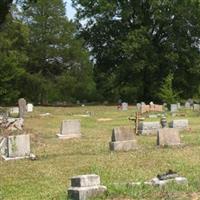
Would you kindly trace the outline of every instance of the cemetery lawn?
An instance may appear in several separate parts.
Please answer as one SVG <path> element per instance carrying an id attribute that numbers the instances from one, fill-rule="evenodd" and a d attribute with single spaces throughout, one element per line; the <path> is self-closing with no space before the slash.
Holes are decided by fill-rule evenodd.
<path id="1" fill-rule="evenodd" d="M 67 199 L 67 189 L 70 184 L 70 177 L 77 175 L 95 173 L 100 175 L 102 184 L 108 187 L 108 191 L 106 195 L 97 199 L 116 199 L 114 200 L 129 199 L 165 199 L 167 200 L 178 199 L 182 200 L 187 199 L 200 199 L 200 113 L 189 111 L 181 111 L 187 114 L 185 117 L 175 117 L 179 119 L 189 118 L 190 131 L 181 132 L 181 139 L 185 146 L 178 148 L 160 148 L 156 147 L 156 136 L 137 136 L 137 140 L 139 145 L 139 149 L 131 152 L 122 152 L 118 153 L 109 151 L 109 142 L 111 139 L 112 128 L 119 126 L 133 126 L 133 122 L 128 120 L 129 117 L 134 115 L 135 107 L 129 106 L 129 111 L 118 111 L 115 106 L 88 106 L 84 107 L 68 107 L 64 108 L 58 107 L 35 107 L 33 113 L 28 113 L 25 119 L 25 128 L 27 133 L 31 134 L 31 148 L 33 153 L 37 155 L 38 159 L 36 161 L 24 160 L 11 161 L 7 162 L 0 160 L 0 200 L 62 200 Z M 168 169 L 172 169 L 188 179 L 189 185 L 171 185 L 161 188 L 142 185 L 127 188 L 122 184 L 124 183 L 150 180 L 158 174 L 166 172 Z M 56 136 L 59 131 L 60 124 L 63 119 L 80 119 L 81 125 L 82 139 L 59 140 Z M 51 116 L 42 117 L 38 114 L 49 112 Z M 110 118 L 110 121 L 98 121 L 99 118 Z M 80 116 L 86 114 L 87 111 L 92 113 L 91 117 Z M 156 121 L 161 120 L 158 118 L 150 120 Z M 168 115 L 168 121 L 172 118 Z"/>

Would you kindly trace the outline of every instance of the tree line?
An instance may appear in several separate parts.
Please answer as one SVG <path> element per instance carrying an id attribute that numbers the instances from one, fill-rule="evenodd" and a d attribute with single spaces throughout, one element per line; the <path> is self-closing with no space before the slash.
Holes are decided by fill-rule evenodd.
<path id="1" fill-rule="evenodd" d="M 179 99 L 194 98 L 200 99 L 200 0 L 138 0 L 134 1 L 124 0 L 100 1 L 86 0 L 72 0 L 77 12 L 75 20 L 69 22 L 65 12 L 65 3 L 61 0 L 37 0 L 35 1 L 22 1 L 12 5 L 5 19 L 0 17 L 0 44 L 0 102 L 7 104 L 15 102 L 17 98 L 24 97 L 33 102 L 44 104 L 58 101 L 73 102 L 79 100 L 116 102 L 119 98 L 129 102 L 145 101 L 166 102 L 174 102 Z"/>

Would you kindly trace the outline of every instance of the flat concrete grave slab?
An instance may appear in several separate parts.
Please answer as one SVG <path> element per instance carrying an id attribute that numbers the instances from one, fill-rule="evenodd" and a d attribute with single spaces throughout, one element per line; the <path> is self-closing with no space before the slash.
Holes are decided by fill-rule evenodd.
<path id="1" fill-rule="evenodd" d="M 148 135 L 152 134 L 156 134 L 159 128 L 160 130 L 161 126 L 160 122 L 140 122 L 138 128 L 138 132 L 141 134 Z"/>
<path id="2" fill-rule="evenodd" d="M 60 138 L 58 139 L 64 139 L 77 138 L 81 137 L 80 126 L 80 121 L 78 120 L 63 120 L 62 125 L 61 123 L 60 134 L 58 134 L 56 135 Z"/>
<path id="3" fill-rule="evenodd" d="M 4 138 L 3 143 L 1 147 L 1 151 L 2 157 L 6 160 L 13 160 L 25 158 L 28 158 L 30 154 L 30 135 L 27 135 L 23 134 L 25 135 L 9 136 Z"/>
<path id="4" fill-rule="evenodd" d="M 127 151 L 132 150 L 137 148 L 137 143 L 133 128 L 129 127 L 116 127 L 118 128 L 114 128 L 112 132 L 111 142 L 109 143 L 111 152 L 112 151 Z"/>
<path id="5" fill-rule="evenodd" d="M 88 175 L 82 175 L 74 177 L 71 178 L 71 186 L 68 190 L 68 198 L 72 200 L 87 200 L 91 198 L 94 198 L 98 196 L 103 194 L 107 189 L 105 186 L 100 185 L 100 178 L 98 175 L 94 174 L 90 174 Z"/>
<path id="6" fill-rule="evenodd" d="M 157 133 L 157 145 L 162 146 L 176 146 L 181 145 L 180 137 L 179 132 L 179 130 L 178 129 L 170 128 L 162 128 L 164 129 L 159 129 Z"/>
<path id="7" fill-rule="evenodd" d="M 169 124 L 170 129 L 171 128 L 186 129 L 187 129 L 189 125 L 188 120 L 189 119 L 180 119 L 176 120 L 172 120 Z"/>

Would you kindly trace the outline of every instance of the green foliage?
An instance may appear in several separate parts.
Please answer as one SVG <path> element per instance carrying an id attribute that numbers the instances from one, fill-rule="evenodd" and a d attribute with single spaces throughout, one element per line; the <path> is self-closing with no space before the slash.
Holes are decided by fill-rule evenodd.
<path id="1" fill-rule="evenodd" d="M 158 94 L 159 99 L 160 98 L 162 102 L 169 104 L 175 103 L 177 101 L 178 97 L 178 93 L 176 93 L 173 89 L 172 82 L 173 84 L 173 74 L 169 74 L 164 80 L 160 88 L 160 90 Z"/>
<path id="2" fill-rule="evenodd" d="M 200 16 L 200 2 L 196 0 L 161 1 L 153 0 L 139 1 L 141 0 L 131 1 L 107 1 L 101 0 L 94 3 L 92 0 L 72 0 L 77 10 L 77 22 L 79 22 L 79 29 L 80 35 L 86 40 L 86 46 L 88 46 L 95 62 L 95 77 L 97 86 L 102 96 L 107 97 L 109 93 L 112 94 L 114 89 L 116 95 L 126 99 L 128 95 L 130 101 L 132 101 L 134 96 L 135 100 L 153 100 L 158 101 L 157 88 L 161 81 L 171 72 L 174 74 L 174 86 L 178 91 L 182 91 L 181 96 L 183 98 L 192 97 L 196 90 L 196 85 L 199 85 L 200 76 L 199 63 L 200 59 L 199 46 L 200 22 L 198 19 Z M 121 92 L 123 87 L 129 87 L 129 94 Z M 86 20 L 81 24 L 79 21 Z M 112 81 L 110 83 L 110 77 L 112 77 Z"/>

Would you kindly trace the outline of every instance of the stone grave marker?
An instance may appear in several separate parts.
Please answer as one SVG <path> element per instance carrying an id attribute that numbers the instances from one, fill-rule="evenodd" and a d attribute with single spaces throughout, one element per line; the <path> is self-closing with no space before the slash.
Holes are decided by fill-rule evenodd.
<path id="1" fill-rule="evenodd" d="M 18 101 L 19 111 L 19 116 L 20 118 L 24 118 L 26 111 L 27 111 L 26 106 L 26 100 L 24 98 L 20 98 Z"/>
<path id="2" fill-rule="evenodd" d="M 64 139 L 77 138 L 81 137 L 80 126 L 80 121 L 78 120 L 63 120 L 62 125 L 61 123 L 60 133 L 56 135 L 60 138 L 58 139 Z"/>
<path id="3" fill-rule="evenodd" d="M 33 104 L 29 103 L 27 105 L 27 112 L 33 112 Z"/>
<path id="4" fill-rule="evenodd" d="M 178 109 L 181 109 L 181 105 L 182 104 L 178 103 L 177 104 Z"/>
<path id="5" fill-rule="evenodd" d="M 19 114 L 19 107 L 14 107 L 10 108 L 10 113 L 13 114 Z"/>
<path id="6" fill-rule="evenodd" d="M 138 132 L 141 134 L 148 135 L 152 134 L 156 134 L 158 129 L 162 128 L 161 127 L 161 126 L 160 122 L 140 122 L 138 128 Z"/>
<path id="7" fill-rule="evenodd" d="M 185 107 L 186 109 L 190 109 L 191 107 L 190 102 L 185 102 Z"/>
<path id="8" fill-rule="evenodd" d="M 30 156 L 30 135 L 27 135 L 23 134 L 25 135 L 20 135 L 4 137 L 1 143 L 1 151 L 2 157 L 6 160 L 12 160 L 25 158 Z"/>
<path id="9" fill-rule="evenodd" d="M 128 103 L 124 102 L 122 104 L 122 110 L 124 111 L 128 110 Z"/>
<path id="10" fill-rule="evenodd" d="M 127 127 L 116 127 L 118 128 L 114 128 L 112 132 L 111 142 L 109 143 L 110 145 L 110 150 L 113 151 L 127 151 L 132 150 L 137 148 L 137 144 L 136 139 L 133 128 Z"/>
<path id="11" fill-rule="evenodd" d="M 181 119 L 177 120 L 173 120 L 169 123 L 169 127 L 171 128 L 186 129 L 187 129 L 189 125 L 188 126 L 189 122 L 188 124 L 188 119 Z"/>
<path id="12" fill-rule="evenodd" d="M 141 105 L 142 104 L 138 103 L 136 105 L 138 111 L 140 111 Z"/>
<path id="13" fill-rule="evenodd" d="M 193 104 L 193 110 L 195 111 L 199 111 L 200 109 L 200 105 L 198 104 Z"/>
<path id="14" fill-rule="evenodd" d="M 162 128 L 164 129 L 159 129 L 157 133 L 157 145 L 162 146 L 174 146 L 179 145 L 181 144 L 180 137 L 178 129 L 170 128 Z"/>
<path id="15" fill-rule="evenodd" d="M 170 111 L 173 112 L 177 112 L 178 110 L 178 105 L 176 104 L 171 104 L 170 107 Z"/>
<path id="16" fill-rule="evenodd" d="M 71 178 L 71 186 L 68 190 L 68 199 L 73 200 L 86 200 L 94 198 L 99 196 L 106 192 L 107 188 L 104 186 L 100 185 L 100 178 L 98 175 L 94 174 L 90 174 L 86 175 L 82 175 L 74 177 Z"/>

